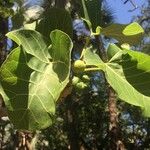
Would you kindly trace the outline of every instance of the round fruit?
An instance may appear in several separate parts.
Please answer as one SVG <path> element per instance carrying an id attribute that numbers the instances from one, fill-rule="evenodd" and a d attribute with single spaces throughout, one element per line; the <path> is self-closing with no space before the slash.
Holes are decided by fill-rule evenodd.
<path id="1" fill-rule="evenodd" d="M 90 80 L 90 79 L 88 75 L 84 75 L 83 74 L 82 79 L 84 82 L 89 82 Z"/>
<path id="2" fill-rule="evenodd" d="M 80 79 L 78 77 L 74 76 L 72 80 L 72 85 L 76 85 L 79 81 Z"/>
<path id="3" fill-rule="evenodd" d="M 87 84 L 83 82 L 80 82 L 76 84 L 76 88 L 81 90 L 87 88 Z"/>
<path id="4" fill-rule="evenodd" d="M 83 72 L 85 70 L 86 66 L 87 65 L 83 62 L 85 61 L 80 60 L 76 60 L 73 65 L 73 71 L 77 73 Z"/>
<path id="5" fill-rule="evenodd" d="M 127 43 L 125 43 L 121 45 L 121 48 L 129 50 L 130 49 L 130 45 Z"/>

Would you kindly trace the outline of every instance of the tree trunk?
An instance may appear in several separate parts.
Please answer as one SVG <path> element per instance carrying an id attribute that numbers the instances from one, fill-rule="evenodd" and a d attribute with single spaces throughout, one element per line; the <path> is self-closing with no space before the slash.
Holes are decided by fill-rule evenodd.
<path id="1" fill-rule="evenodd" d="M 104 77 L 104 78 L 107 90 L 108 90 L 108 101 L 109 117 L 109 121 L 110 119 L 109 126 L 109 145 L 108 143 L 109 148 L 107 149 L 112 150 L 123 150 L 125 149 L 124 145 L 121 140 L 120 131 L 118 124 L 118 112 L 116 102 L 116 96 L 115 92 L 107 82 L 105 78 L 105 76 L 103 73 Z M 103 45 L 101 37 L 97 36 L 96 37 L 97 44 L 98 48 L 98 51 L 99 55 L 104 62 L 108 61 L 107 60 L 107 57 L 106 52 Z"/>
<path id="2" fill-rule="evenodd" d="M 121 140 L 121 136 L 120 131 L 118 124 L 118 112 L 116 104 L 116 95 L 114 91 L 110 86 L 108 90 L 109 95 L 109 99 L 108 103 L 110 119 L 109 130 L 109 150 L 124 150 L 125 148 Z"/>
<path id="3" fill-rule="evenodd" d="M 74 101 L 73 103 L 73 100 L 72 95 L 70 95 L 66 98 L 65 102 L 66 101 L 67 108 L 66 111 L 67 127 L 68 133 L 68 137 L 70 145 L 69 144 L 69 149 L 72 150 L 79 150 L 79 136 L 77 130 L 76 113 L 76 105 Z"/>

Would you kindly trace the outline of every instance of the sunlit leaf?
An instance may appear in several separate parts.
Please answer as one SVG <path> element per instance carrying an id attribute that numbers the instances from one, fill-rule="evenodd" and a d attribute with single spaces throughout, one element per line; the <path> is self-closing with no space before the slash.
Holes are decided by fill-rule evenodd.
<path id="1" fill-rule="evenodd" d="M 134 22 L 134 23 L 128 25 L 118 24 L 113 24 L 107 27 L 102 29 L 102 31 L 101 31 L 103 35 L 110 37 L 111 37 L 117 40 L 121 43 L 127 43 L 132 45 L 133 44 L 138 44 L 136 43 L 140 42 L 141 39 L 144 32 L 144 31 L 140 25 L 138 23 Z"/>
<path id="2" fill-rule="evenodd" d="M 123 50 L 125 51 L 120 51 L 115 55 L 119 56 L 107 63 L 106 64 L 105 71 L 107 80 L 117 93 L 120 99 L 121 99 L 129 103 L 134 105 L 139 106 L 143 109 L 146 116 L 150 116 L 150 110 L 149 112 L 150 102 L 150 56 L 146 55 L 142 53 L 129 50 Z M 122 53 L 122 55 L 118 54 L 118 53 Z"/>
<path id="3" fill-rule="evenodd" d="M 1 67 L 0 70 L 0 92 L 4 99 L 8 112 L 9 117 L 16 129 L 36 130 L 40 129 L 45 128 L 52 124 L 52 118 L 55 112 L 55 104 L 59 97 L 61 93 L 67 84 L 69 80 L 70 66 L 70 56 L 72 45 L 70 38 L 64 33 L 58 30 L 52 31 L 50 35 L 52 44 L 49 49 L 48 46 L 44 41 L 42 36 L 38 32 L 31 30 L 18 30 L 10 32 L 6 35 L 17 43 L 19 47 L 13 50 Z"/>
<path id="4" fill-rule="evenodd" d="M 103 62 L 100 57 L 96 54 L 92 48 L 87 48 L 86 50 L 85 48 L 82 54 L 83 56 L 83 60 L 85 61 L 86 65 L 90 65 L 97 66 L 101 64 L 102 62 L 103 64 Z"/>
<path id="5" fill-rule="evenodd" d="M 102 63 L 100 58 L 96 54 L 89 50 L 84 53 L 83 60 L 89 65 L 94 65 L 98 67 L 105 72 L 105 75 L 108 82 L 116 92 L 117 93 L 119 98 L 130 104 L 141 107 L 145 115 L 146 116 L 150 117 L 150 110 L 149 112 L 150 104 L 150 56 L 142 53 L 130 50 L 122 50 L 118 48 L 118 47 L 114 45 L 110 45 L 108 51 L 112 51 L 111 58 L 108 63 Z"/>

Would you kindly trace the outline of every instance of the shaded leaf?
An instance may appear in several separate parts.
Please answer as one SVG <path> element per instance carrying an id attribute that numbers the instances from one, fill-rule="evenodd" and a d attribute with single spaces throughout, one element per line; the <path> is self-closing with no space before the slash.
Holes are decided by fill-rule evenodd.
<path id="1" fill-rule="evenodd" d="M 115 44 L 110 44 L 107 49 L 107 53 L 108 59 L 111 59 L 115 54 L 121 50 L 122 49 L 118 48 Z"/>
<path id="2" fill-rule="evenodd" d="M 48 47 L 44 41 L 42 36 L 38 32 L 30 30 L 18 30 L 10 32 L 6 35 L 16 42 L 20 46 L 12 51 L 5 62 L 3 64 L 0 69 L 0 92 L 4 99 L 8 112 L 10 119 L 14 125 L 16 129 L 35 130 L 45 128 L 52 124 L 52 118 L 55 112 L 55 104 L 59 97 L 61 93 L 67 84 L 69 80 L 70 66 L 70 56 L 72 45 L 70 38 L 64 33 L 58 30 L 51 32 L 51 38 L 52 44 L 49 50 Z"/>
<path id="3" fill-rule="evenodd" d="M 99 0 L 82 0 L 82 6 L 84 11 L 84 15 L 85 19 L 90 21 L 91 22 L 93 31 L 95 31 L 96 27 L 100 25 L 101 21 L 101 1 Z"/>
<path id="4" fill-rule="evenodd" d="M 52 30 L 57 29 L 64 31 L 66 33 L 71 37 L 72 37 L 73 31 L 72 26 L 72 22 L 71 18 L 69 14 L 66 10 L 57 8 L 52 8 L 50 9 L 43 14 L 43 17 L 37 26 L 36 29 L 38 31 L 46 37 L 49 37 L 49 35 Z"/>

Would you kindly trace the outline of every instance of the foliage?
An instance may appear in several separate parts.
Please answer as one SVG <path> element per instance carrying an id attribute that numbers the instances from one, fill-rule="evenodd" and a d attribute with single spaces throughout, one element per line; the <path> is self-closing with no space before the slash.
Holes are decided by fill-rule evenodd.
<path id="1" fill-rule="evenodd" d="M 10 0 L 1 0 L 0 3 L 0 16 L 3 16 L 1 17 L 6 18 L 13 15 L 14 13 L 13 8 L 12 10 L 13 2 Z"/>
<path id="2" fill-rule="evenodd" d="M 80 14 L 71 20 L 70 10 L 73 10 L 75 6 L 74 2 L 71 3 L 71 8 L 67 5 L 67 10 L 54 7 L 52 1 L 49 1 L 49 8 L 45 7 L 44 13 L 38 12 L 39 16 L 35 16 L 29 19 L 30 24 L 26 24 L 22 1 L 17 1 L 20 9 L 14 17 L 20 16 L 22 20 L 18 19 L 20 25 L 16 28 L 24 28 L 7 33 L 7 36 L 17 43 L 13 45 L 13 49 L 10 53 L 0 69 L 0 93 L 3 97 L 8 111 L 8 115 L 15 128 L 26 130 L 38 130 L 42 129 L 38 139 L 37 149 L 66 149 L 71 148 L 74 142 L 74 149 L 77 150 L 76 146 L 78 145 L 87 149 L 93 148 L 98 149 L 109 149 L 109 133 L 108 129 L 109 119 L 108 96 L 106 80 L 115 91 L 121 101 L 117 101 L 119 120 L 119 125 L 124 136 L 120 135 L 125 144 L 128 149 L 133 149 L 130 145 L 139 141 L 142 143 L 134 144 L 134 148 L 144 148 L 141 146 L 150 147 L 145 143 L 149 141 L 149 120 L 143 118 L 141 111 L 139 107 L 140 106 L 145 115 L 149 117 L 150 115 L 149 107 L 150 103 L 149 87 L 150 69 L 150 57 L 142 53 L 130 50 L 130 46 L 137 44 L 142 38 L 144 32 L 140 25 L 134 22 L 128 25 L 116 24 L 104 25 L 102 15 L 102 1 L 93 1 L 77 0 L 80 5 Z M 104 58 L 99 56 L 99 50 L 96 46 L 104 43 L 99 43 L 99 39 L 101 35 L 113 38 L 117 40 L 119 45 L 124 44 L 119 47 L 114 44 L 109 44 L 107 51 L 107 58 L 104 63 Z M 72 24 L 76 32 L 72 37 Z M 72 47 L 74 45 L 72 56 L 70 55 Z M 13 25 L 18 24 L 16 18 Z M 128 105 L 124 102 L 137 106 L 137 107 Z M 80 30 L 80 35 L 76 34 Z M 136 135 L 133 138 L 132 134 Z M 78 52 L 82 54 L 79 56 Z M 69 89 L 72 90 L 71 94 Z"/>
<path id="3" fill-rule="evenodd" d="M 72 36 L 72 25 L 71 18 L 68 12 L 65 10 L 57 8 L 50 8 L 52 9 L 48 9 L 48 11 L 47 11 L 43 14 L 43 18 L 40 21 L 36 27 L 36 30 L 43 34 L 45 37 L 49 37 L 50 32 L 55 29 L 58 29 L 63 31 L 69 35 L 71 38 Z M 45 27 L 48 26 L 48 28 L 42 28 Z"/>
<path id="4" fill-rule="evenodd" d="M 150 67 L 149 69 L 150 63 L 150 56 L 137 52 L 136 52 L 129 50 L 124 49 L 124 50 L 119 49 L 118 47 L 114 45 L 110 45 L 107 51 L 110 53 L 109 51 L 113 51 L 116 53 L 112 55 L 112 57 L 107 63 L 103 63 L 97 55 L 93 55 L 90 50 L 91 49 L 87 49 L 87 51 L 84 51 L 84 55 L 85 61 L 87 65 L 94 65 L 101 69 L 105 72 L 106 78 L 107 79 L 109 83 L 117 93 L 119 98 L 133 105 L 139 106 L 143 109 L 146 116 L 150 116 L 149 112 L 150 98 L 149 83 L 147 82 L 147 78 L 149 81 L 150 73 L 149 74 Z M 118 82 L 116 84 L 115 80 L 116 81 Z M 93 60 L 97 62 L 93 62 L 93 61 Z"/>
<path id="5" fill-rule="evenodd" d="M 132 45 L 135 44 L 139 43 L 139 42 L 141 39 L 144 32 L 144 30 L 140 27 L 138 23 L 135 22 L 128 25 L 114 24 L 113 24 L 105 28 L 101 29 L 101 33 L 105 35 L 106 36 L 112 37 L 113 38 L 119 41 L 120 44 L 127 43 Z"/>
<path id="6" fill-rule="evenodd" d="M 150 19 L 149 15 L 150 11 L 150 0 L 149 2 L 148 0 L 147 5 L 143 5 L 141 9 L 141 14 L 135 17 L 134 20 L 138 22 L 144 29 L 145 33 L 142 40 L 141 40 L 139 45 L 138 48 L 139 49 L 143 51 L 141 52 L 144 52 L 148 54 L 150 54 L 149 47 L 150 49 Z"/>
<path id="7" fill-rule="evenodd" d="M 48 46 L 44 41 L 40 33 L 30 30 L 20 30 L 16 31 L 13 31 L 7 34 L 7 36 L 15 41 L 20 46 L 13 50 L 7 59 L 1 67 L 0 73 L 1 83 L 1 94 L 2 94 L 8 110 L 9 116 L 14 125 L 18 129 L 35 130 L 48 127 L 52 122 L 52 116 L 55 111 L 55 103 L 59 97 L 60 94 L 67 84 L 69 80 L 70 64 L 70 56 L 72 45 L 71 41 L 68 36 L 64 33 L 58 30 L 53 31 L 50 36 L 52 45 L 49 49 Z M 41 117 L 38 117 L 40 113 Z M 20 118 L 20 120 L 17 119 Z"/>

